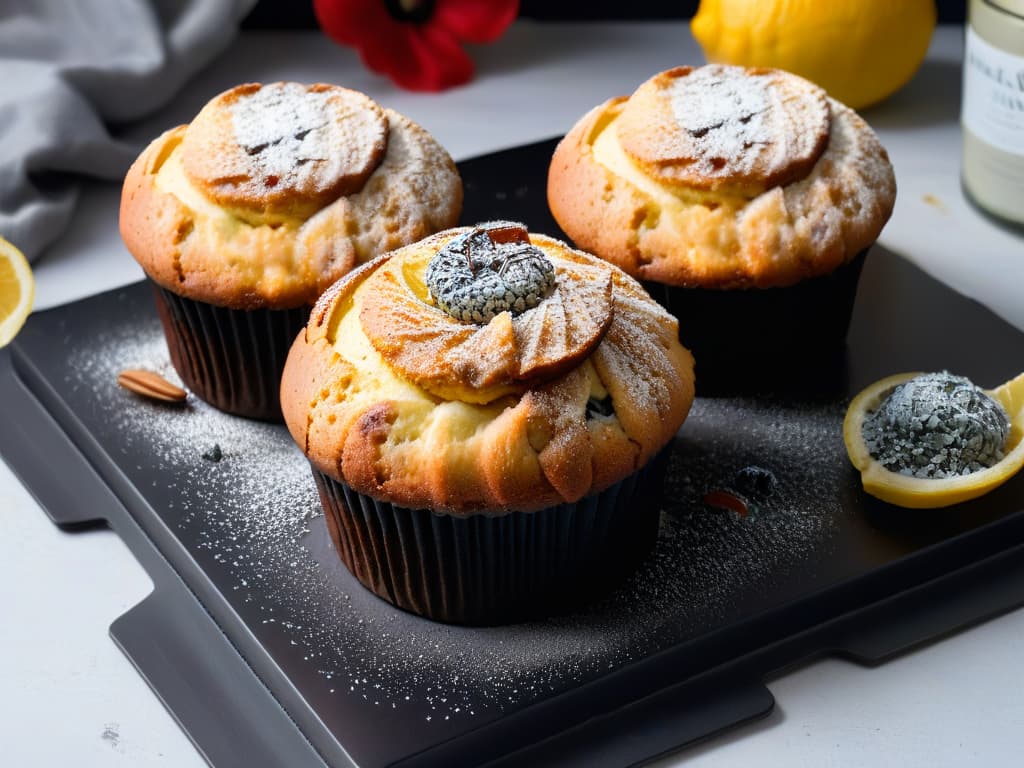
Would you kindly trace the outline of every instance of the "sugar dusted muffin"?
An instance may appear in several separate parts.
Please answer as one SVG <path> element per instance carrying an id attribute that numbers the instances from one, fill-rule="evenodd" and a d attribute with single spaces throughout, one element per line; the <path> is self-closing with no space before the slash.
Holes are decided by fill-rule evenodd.
<path id="1" fill-rule="evenodd" d="M 494 623 L 541 615 L 574 603 L 633 567 L 653 543 L 658 521 L 659 456 L 684 421 L 693 398 L 693 357 L 678 343 L 676 322 L 622 271 L 549 237 L 528 233 L 521 225 L 503 222 L 447 231 L 382 256 L 348 275 L 324 294 L 289 354 L 282 381 L 282 404 L 289 431 L 311 463 L 337 552 L 363 585 L 397 606 L 434 619 L 462 623 Z"/>
<path id="2" fill-rule="evenodd" d="M 308 318 L 309 309 L 323 290 L 359 263 L 454 224 L 461 209 L 462 185 L 450 156 L 428 133 L 408 119 L 358 92 L 331 85 L 284 83 L 239 85 L 211 99 L 190 124 L 166 131 L 145 149 L 126 175 L 122 194 L 120 224 L 123 239 L 154 285 L 173 364 L 191 390 L 215 406 L 234 414 L 279 420 L 278 383 L 289 344 Z"/>
<path id="3" fill-rule="evenodd" d="M 895 184 L 891 163 L 873 131 L 857 114 L 808 81 L 783 71 L 711 65 L 697 68 L 679 67 L 654 75 L 631 96 L 611 99 L 582 117 L 555 150 L 548 177 L 549 206 L 559 224 L 578 246 L 603 257 L 642 281 L 680 318 L 684 342 L 693 348 L 704 373 L 715 358 L 773 355 L 789 347 L 803 354 L 843 345 L 863 255 L 880 233 L 894 206 Z"/>

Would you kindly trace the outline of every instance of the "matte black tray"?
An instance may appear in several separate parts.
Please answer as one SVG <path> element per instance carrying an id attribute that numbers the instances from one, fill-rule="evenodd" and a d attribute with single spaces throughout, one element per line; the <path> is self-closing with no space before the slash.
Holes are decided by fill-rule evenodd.
<path id="1" fill-rule="evenodd" d="M 117 388 L 114 378 L 123 367 L 168 365 L 148 287 L 140 284 L 35 315 L 9 350 L 0 352 L 1 454 L 57 524 L 72 527 L 104 520 L 119 533 L 155 581 L 155 592 L 115 622 L 110 631 L 207 759 L 216 766 L 241 765 L 630 765 L 768 713 L 773 700 L 761 680 L 778 669 L 819 654 L 839 654 L 870 663 L 1024 602 L 1024 476 L 976 501 L 938 512 L 901 511 L 865 496 L 845 456 L 839 429 L 848 396 L 876 378 L 899 371 L 951 369 L 990 387 L 1019 372 L 1024 335 L 893 255 L 876 248 L 865 267 L 846 354 L 835 366 L 811 367 L 755 398 L 701 396 L 672 448 L 668 495 L 657 549 L 636 575 L 609 597 L 549 621 L 486 629 L 446 627 L 397 611 L 360 588 L 332 552 L 308 469 L 283 428 L 228 417 L 192 400 L 182 408 L 155 406 Z M 464 162 L 468 220 L 522 219 L 535 231 L 557 232 L 544 203 L 544 176 L 553 143 L 544 142 Z M 770 469 L 779 483 L 746 517 L 702 503 L 707 491 L 737 486 L 739 470 L 752 465 Z"/>

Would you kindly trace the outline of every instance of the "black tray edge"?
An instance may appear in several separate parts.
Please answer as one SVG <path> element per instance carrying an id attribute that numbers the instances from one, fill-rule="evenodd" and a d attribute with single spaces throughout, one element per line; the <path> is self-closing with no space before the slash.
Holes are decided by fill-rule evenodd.
<path id="1" fill-rule="evenodd" d="M 592 716 L 574 726 L 486 763 L 491 768 L 555 764 L 562 766 L 637 766 L 769 715 L 775 702 L 764 682 L 820 658 L 834 657 L 873 667 L 932 642 L 1024 606 L 1024 542 L 857 609 L 843 613 L 823 623 L 795 633 L 690 678 L 666 682 L 665 687 L 643 698 Z M 459 744 L 444 744 L 424 755 L 401 762 L 402 766 L 446 765 L 457 759 Z M 517 713 L 507 718 L 514 721 L 525 713 Z"/>
<path id="2" fill-rule="evenodd" d="M 207 762 L 218 767 L 274 764 L 323 768 L 326 763 L 210 615 L 107 484 L 39 400 L 27 388 L 14 369 L 11 350 L 0 350 L 0 402 L 6 403 L 5 429 L 0 432 L 0 456 L 56 525 L 71 530 L 106 520 L 154 582 L 154 591 L 112 623 L 110 635 Z M 60 482 L 55 482 L 54 467 L 60 466 Z"/>
<path id="3" fill-rule="evenodd" d="M 519 765 L 557 764 L 561 766 L 640 765 L 765 717 L 771 712 L 775 699 L 763 682 L 805 664 L 827 657 L 843 658 L 869 668 L 1024 605 L 1024 543 L 882 600 L 765 647 L 758 652 L 676 684 L 619 709 L 588 720 L 571 729 L 487 764 L 491 768 Z"/>

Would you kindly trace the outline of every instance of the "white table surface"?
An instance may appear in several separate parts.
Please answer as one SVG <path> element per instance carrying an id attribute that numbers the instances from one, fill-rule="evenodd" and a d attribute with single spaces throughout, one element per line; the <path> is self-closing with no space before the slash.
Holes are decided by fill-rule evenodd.
<path id="1" fill-rule="evenodd" d="M 109 624 L 152 590 L 151 581 L 116 535 L 106 529 L 67 534 L 54 527 L 7 467 L 0 461 L 0 729 L 0 764 L 11 766 L 200 766 L 203 760 L 108 636 Z M 768 681 L 778 703 L 772 716 L 658 763 L 691 765 L 826 766 L 1018 766 L 1024 763 L 1024 611 L 1015 611 L 869 671 L 839 660 L 823 660 Z M 438 95 L 407 94 L 364 70 L 352 50 L 338 48 L 316 33 L 248 33 L 160 114 L 130 129 L 130 137 L 148 139 L 167 126 L 187 121 L 210 96 L 239 82 L 283 79 L 336 82 L 360 90 L 422 123 L 459 159 L 563 133 L 588 109 L 611 95 L 628 93 L 652 73 L 679 64 L 703 61 L 685 23 L 599 24 L 535 24 L 520 21 L 497 44 L 473 49 L 479 75 L 471 85 Z M 880 242 L 1024 329 L 1024 239 L 991 224 L 966 205 L 959 188 L 959 101 L 961 29 L 938 29 L 924 67 L 906 89 L 863 115 L 879 132 L 893 159 L 899 187 L 896 210 Z M 118 186 L 98 183 L 88 186 L 72 227 L 36 266 L 38 309 L 52 306 L 137 280 L 143 275 L 119 241 L 116 225 Z"/>

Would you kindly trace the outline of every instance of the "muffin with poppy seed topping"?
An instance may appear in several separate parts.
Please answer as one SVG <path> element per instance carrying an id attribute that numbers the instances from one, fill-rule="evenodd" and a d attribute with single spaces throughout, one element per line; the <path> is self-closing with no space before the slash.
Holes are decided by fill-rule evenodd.
<path id="1" fill-rule="evenodd" d="M 289 431 L 312 464 L 332 538 L 343 561 L 365 586 L 401 608 L 441 621 L 476 624 L 500 623 L 559 611 L 614 581 L 636 565 L 653 543 L 657 531 L 660 455 L 686 417 L 693 398 L 693 359 L 678 341 L 676 322 L 621 270 L 515 223 L 500 222 L 447 231 L 384 255 L 347 276 L 323 295 L 289 354 L 282 381 L 282 406 Z"/>

